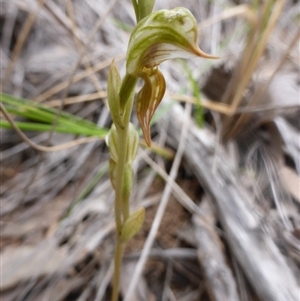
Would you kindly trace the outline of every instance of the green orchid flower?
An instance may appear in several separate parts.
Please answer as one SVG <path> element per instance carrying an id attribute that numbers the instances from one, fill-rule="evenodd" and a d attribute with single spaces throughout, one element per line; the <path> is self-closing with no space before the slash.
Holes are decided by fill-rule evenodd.
<path id="1" fill-rule="evenodd" d="M 144 85 L 137 94 L 135 103 L 137 116 L 147 144 L 151 146 L 150 126 L 151 120 L 165 93 L 166 87 L 165 78 L 158 68 L 160 63 L 172 58 L 188 58 L 194 56 L 213 59 L 217 57 L 206 54 L 197 45 L 197 24 L 191 12 L 184 8 L 177 8 L 170 10 L 162 10 L 151 13 L 155 0 L 132 0 L 138 24 L 132 33 L 128 46 L 125 76 L 122 80 L 115 62 L 112 62 L 108 78 L 107 92 L 108 102 L 113 124 L 106 138 L 106 142 L 110 152 L 110 178 L 115 194 L 116 247 L 114 260 L 115 268 L 113 283 L 112 301 L 118 301 L 119 295 L 120 271 L 125 244 L 137 233 L 142 226 L 145 215 L 145 208 L 140 208 L 132 213 L 130 209 L 130 198 L 132 190 L 133 178 L 134 173 L 132 164 L 137 155 L 139 144 L 139 137 L 137 132 L 130 120 L 134 101 L 134 94 L 136 85 L 139 79 L 143 79 Z"/>
<path id="2" fill-rule="evenodd" d="M 145 140 L 148 146 L 151 146 L 150 129 L 150 123 L 153 115 L 164 95 L 166 86 L 164 77 L 158 68 L 159 64 L 167 60 L 175 58 L 188 58 L 193 56 L 197 56 L 205 58 L 214 59 L 218 57 L 204 53 L 198 46 L 197 41 L 197 23 L 190 11 L 185 8 L 180 7 L 169 10 L 160 10 L 153 13 L 141 20 L 133 32 L 129 42 L 127 56 L 127 75 L 143 79 L 144 85 L 138 94 L 136 100 L 136 108 L 138 119 L 144 135 Z"/>

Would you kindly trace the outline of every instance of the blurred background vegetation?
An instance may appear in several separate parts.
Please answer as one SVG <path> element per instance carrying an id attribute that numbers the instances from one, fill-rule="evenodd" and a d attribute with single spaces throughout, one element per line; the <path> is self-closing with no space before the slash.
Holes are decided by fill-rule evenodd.
<path id="1" fill-rule="evenodd" d="M 167 93 L 153 120 L 152 134 L 153 146 L 147 149 L 143 140 L 135 165 L 136 175 L 132 207 L 146 206 L 146 221 L 142 230 L 127 248 L 122 274 L 121 293 L 125 296 L 137 262 L 155 218 L 162 216 L 161 224 L 133 300 L 226 300 L 239 300 L 296 301 L 299 275 L 300 203 L 300 166 L 299 39 L 300 6 L 297 0 L 255 0 L 251 1 L 203 0 L 180 1 L 158 0 L 154 10 L 184 6 L 192 11 L 198 23 L 200 48 L 206 52 L 220 56 L 220 60 L 189 59 L 165 62 L 160 66 L 167 83 Z M 113 194 L 108 175 L 108 152 L 104 139 L 111 122 L 106 100 L 106 87 L 109 66 L 114 58 L 121 72 L 125 75 L 125 55 L 130 34 L 136 23 L 131 1 L 75 0 L 0 0 L 1 102 L 0 122 L 1 202 L 1 301 L 60 301 L 109 300 L 114 235 Z M 137 118 L 133 116 L 132 122 L 137 124 Z"/>

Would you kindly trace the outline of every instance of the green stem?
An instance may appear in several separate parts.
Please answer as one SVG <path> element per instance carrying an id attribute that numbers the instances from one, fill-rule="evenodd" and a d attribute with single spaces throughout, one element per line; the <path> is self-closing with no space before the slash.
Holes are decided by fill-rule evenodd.
<path id="1" fill-rule="evenodd" d="M 127 130 L 126 137 L 126 145 L 122 146 L 124 147 L 125 146 L 127 147 L 128 125 L 129 127 L 130 117 L 131 115 L 134 98 L 134 97 L 133 93 L 132 93 L 126 105 L 126 108 L 124 114 L 124 122 L 126 125 Z M 123 211 L 122 209 L 123 215 L 123 222 L 124 222 L 129 218 L 130 212 L 130 207 L 129 198 L 125 199 L 123 197 Z M 122 176 L 124 173 L 123 171 Z M 125 163 L 126 165 L 126 162 Z"/>
<path id="2" fill-rule="evenodd" d="M 125 222 L 129 215 L 129 202 L 125 202 L 128 204 L 123 204 L 122 190 L 125 167 L 126 161 L 126 155 L 128 135 L 128 129 L 132 110 L 133 100 L 134 99 L 133 94 L 134 88 L 136 83 L 132 81 L 132 86 L 128 87 L 129 93 L 129 97 L 127 100 L 124 112 L 124 128 L 118 128 L 118 157 L 117 168 L 116 189 L 115 210 L 117 230 L 120 233 L 122 225 L 122 212 L 123 214 L 123 223 Z"/>
<path id="3" fill-rule="evenodd" d="M 128 134 L 128 124 L 124 124 L 124 129 L 118 129 L 118 158 L 117 167 L 116 188 L 115 207 L 116 223 L 117 229 L 119 236 L 121 231 L 122 225 L 122 213 L 124 209 L 123 207 L 122 196 L 122 191 L 124 174 L 126 161 L 127 138 Z M 125 222 L 124 219 L 124 215 L 123 218 L 123 223 Z"/>
<path id="4" fill-rule="evenodd" d="M 117 233 L 117 239 L 115 248 L 114 263 L 114 269 L 113 286 L 112 301 L 117 301 L 118 299 L 119 293 L 120 277 L 122 258 L 124 249 L 124 245 L 120 242 L 119 236 Z"/>
<path id="5" fill-rule="evenodd" d="M 120 91 L 120 101 L 121 113 L 123 113 L 126 106 L 127 106 L 127 102 L 131 95 L 136 84 L 138 80 L 137 77 L 134 76 L 126 73 L 126 74 L 122 82 L 122 83 Z"/>
<path id="6" fill-rule="evenodd" d="M 115 214 L 117 234 L 116 235 L 116 247 L 114 261 L 115 267 L 114 272 L 112 301 L 117 301 L 118 297 L 120 277 L 122 258 L 123 251 L 124 247 L 120 240 L 120 235 L 122 230 L 122 226 L 129 216 L 130 212 L 129 204 L 129 200 L 124 201 L 122 195 L 124 175 L 126 160 L 126 155 L 128 136 L 128 132 L 130 119 L 134 97 L 133 91 L 138 80 L 130 76 L 126 75 L 122 83 L 123 90 L 120 91 L 121 105 L 123 102 L 124 122 L 124 128 L 118 128 L 118 159 L 117 166 L 115 207 Z"/>

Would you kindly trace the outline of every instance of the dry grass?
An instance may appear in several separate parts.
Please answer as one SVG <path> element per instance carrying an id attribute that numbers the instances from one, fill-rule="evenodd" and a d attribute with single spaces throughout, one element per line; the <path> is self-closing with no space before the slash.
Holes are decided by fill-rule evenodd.
<path id="1" fill-rule="evenodd" d="M 152 131 L 155 149 L 166 148 L 166 156 L 173 155 L 169 148 L 174 150 L 174 160 L 166 160 L 146 149 L 141 150 L 135 164 L 136 186 L 132 199 L 132 208 L 142 205 L 149 209 L 149 217 L 136 245 L 141 246 L 138 259 L 135 252 L 128 252 L 124 265 L 122 292 L 125 300 L 221 300 L 218 294 L 224 289 L 240 300 L 270 300 L 247 273 L 231 241 L 232 234 L 223 213 L 218 212 L 218 196 L 212 192 L 198 166 L 189 161 L 196 155 L 187 147 L 191 138 L 207 147 L 207 154 L 198 153 L 197 161 L 208 163 L 211 184 L 218 181 L 218 166 L 229 163 L 238 179 L 236 193 L 244 192 L 250 196 L 250 202 L 246 201 L 248 213 L 258 217 L 259 223 L 256 230 L 273 242 L 279 257 L 287 264 L 287 270 L 293 282 L 299 275 L 300 184 L 299 31 L 299 10 L 296 1 L 264 1 L 255 11 L 254 4 L 234 4 L 228 1 L 157 1 L 156 9 L 185 6 L 192 11 L 199 23 L 200 45 L 203 51 L 221 56 L 219 61 L 191 60 L 187 63 L 203 94 L 201 99 L 205 112 L 205 126 L 194 135 L 191 107 L 197 101 L 180 60 L 161 64 L 167 83 L 167 91 L 160 117 Z M 21 137 L 13 130 L 1 130 L 1 246 L 2 268 L 1 295 L 5 301 L 32 301 L 109 300 L 114 226 L 112 209 L 113 195 L 107 173 L 108 153 L 103 141 L 54 133 L 55 123 L 50 134 L 27 132 Z M 110 62 L 115 59 L 123 75 L 125 70 L 125 53 L 131 29 L 134 25 L 134 13 L 130 1 L 63 0 L 14 0 L 8 1 L 0 0 L 1 75 L 2 91 L 66 111 L 108 128 L 111 122 L 106 104 L 106 83 Z M 215 261 L 224 274 L 212 276 L 210 263 Z M 1 118 L 17 120 L 14 115 L 7 115 L 1 103 Z M 170 216 L 172 212 L 186 219 L 179 224 Z M 172 123 L 177 117 L 184 126 L 179 131 Z M 171 112 L 181 112 L 176 102 L 185 107 L 185 114 L 177 116 Z M 129 297 L 128 293 L 134 286 L 138 287 L 134 296 Z M 205 253 L 210 245 L 215 251 Z M 213 280 L 222 279 L 219 287 Z"/>

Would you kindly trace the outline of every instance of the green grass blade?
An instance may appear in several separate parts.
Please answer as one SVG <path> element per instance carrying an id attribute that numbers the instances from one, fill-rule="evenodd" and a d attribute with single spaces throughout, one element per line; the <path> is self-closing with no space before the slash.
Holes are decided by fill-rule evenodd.
<path id="1" fill-rule="evenodd" d="M 66 127 L 59 125 L 58 124 L 55 128 L 55 132 L 60 133 L 91 136 L 97 136 L 103 138 L 104 138 L 107 133 L 107 129 L 100 129 L 96 131 L 91 130 L 82 128 L 82 129 L 78 128 L 74 128 Z M 15 122 L 19 129 L 23 131 L 31 131 L 44 132 L 48 132 L 52 130 L 52 126 L 51 124 L 29 123 L 31 122 Z M 0 126 L 1 128 L 12 129 L 12 127 L 10 123 L 6 120 L 0 120 Z"/>
<path id="2" fill-rule="evenodd" d="M 59 112 L 57 109 L 49 108 L 46 106 L 30 100 L 19 98 L 5 94 L 0 94 L 0 98 L 9 113 L 26 118 L 29 120 L 38 122 L 39 123 L 22 122 L 18 122 L 22 130 L 43 131 L 49 131 L 49 128 L 53 127 L 53 122 L 57 119 L 57 124 L 53 131 L 64 133 L 77 134 L 91 136 L 97 136 L 104 137 L 108 130 L 104 128 L 100 128 L 95 124 L 86 120 L 65 112 L 63 111 Z M 1 127 L 9 128 L 7 122 L 1 122 Z"/>

